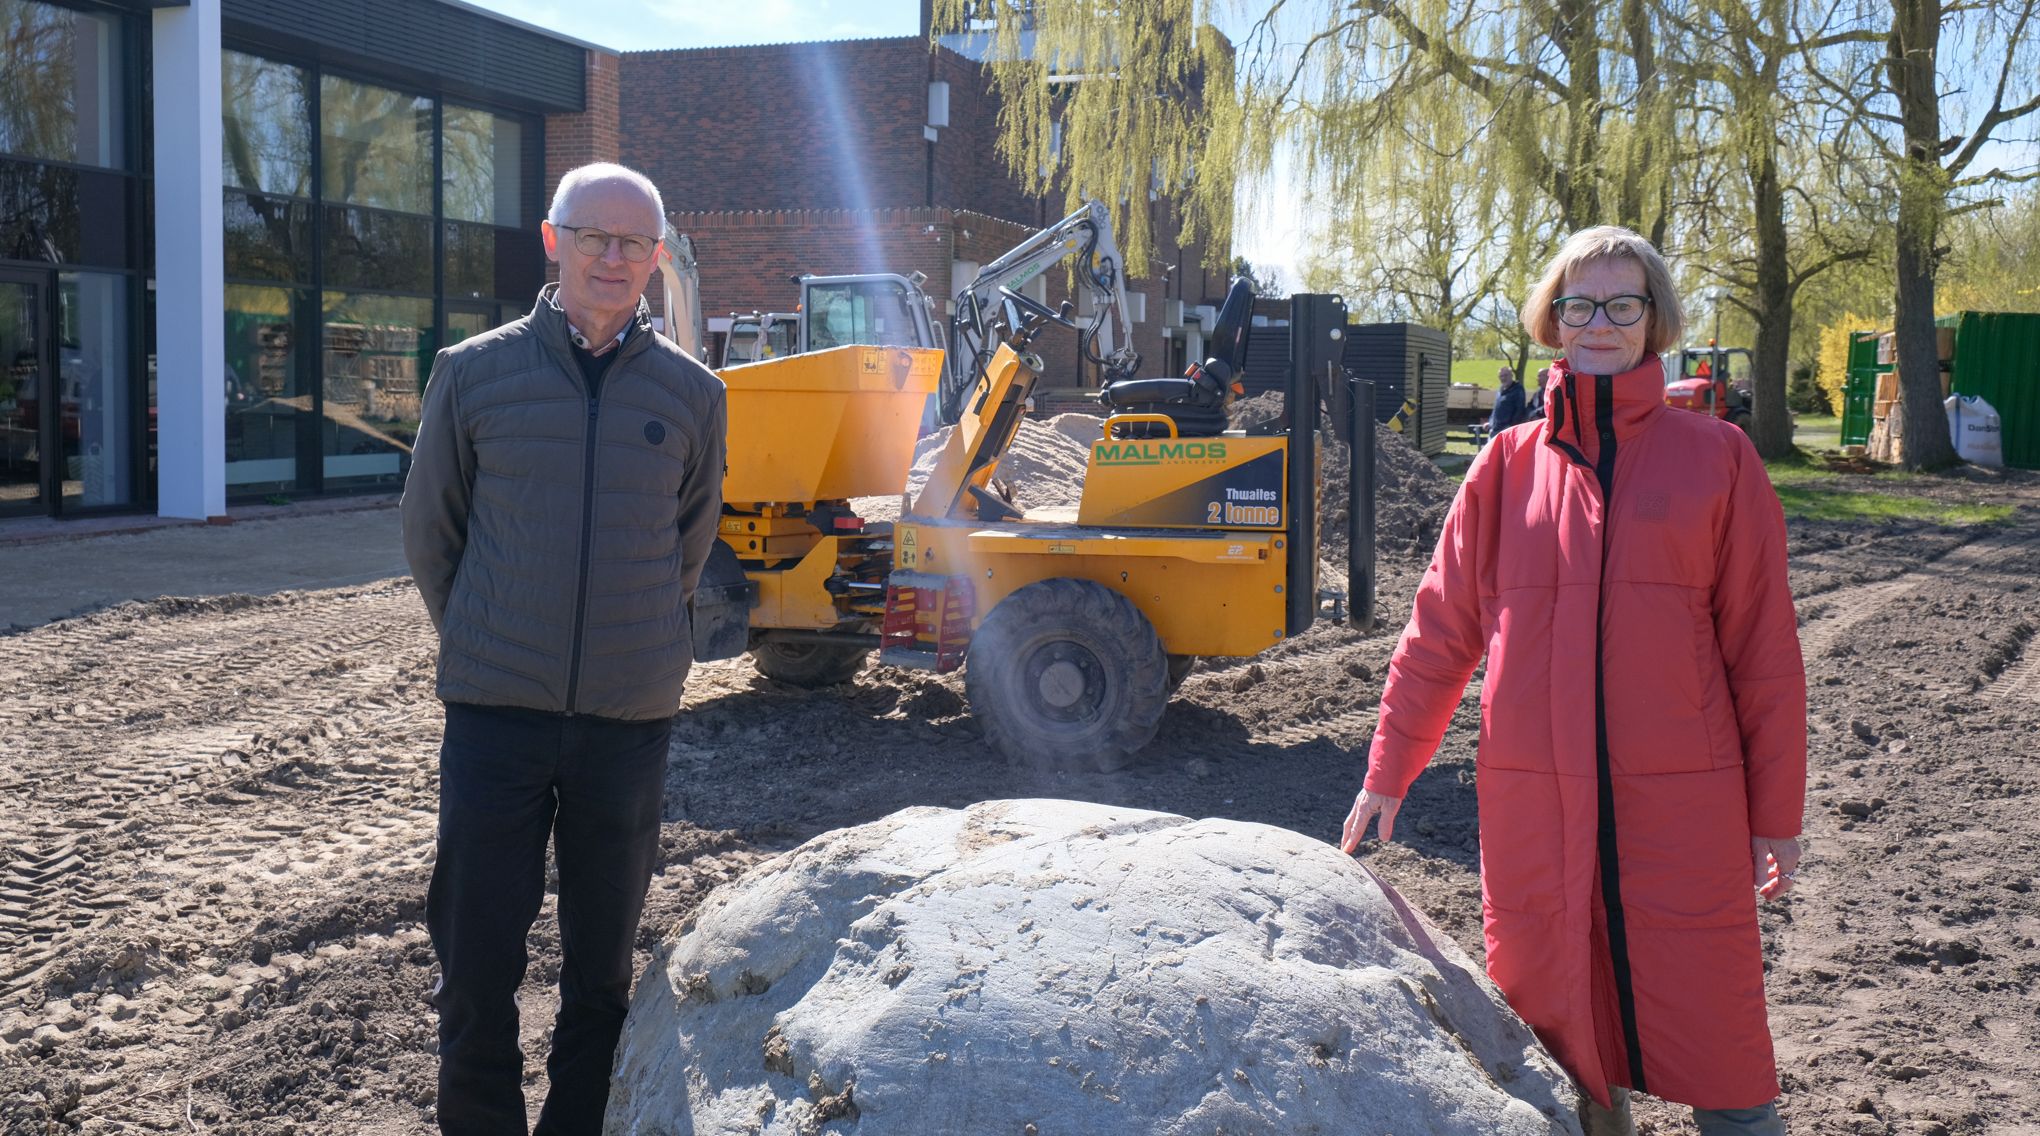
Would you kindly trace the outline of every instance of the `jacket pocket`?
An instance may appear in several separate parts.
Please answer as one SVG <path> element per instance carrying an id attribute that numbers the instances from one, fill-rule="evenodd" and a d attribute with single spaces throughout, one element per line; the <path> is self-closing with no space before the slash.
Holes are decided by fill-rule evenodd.
<path id="1" fill-rule="evenodd" d="M 1610 614 L 1604 624 L 1603 675 L 1609 749 L 1616 774 L 1646 774 L 1696 772 L 1714 768 L 1713 724 L 1708 721 L 1705 677 L 1693 590 L 1682 586 L 1632 583 L 1609 587 Z"/>
<path id="2" fill-rule="evenodd" d="M 1565 902 L 1563 870 L 1564 811 L 1560 797 L 1561 778 L 1555 774 L 1482 767 L 1477 779 L 1483 905 L 1499 910 L 1543 914 L 1561 912 Z"/>

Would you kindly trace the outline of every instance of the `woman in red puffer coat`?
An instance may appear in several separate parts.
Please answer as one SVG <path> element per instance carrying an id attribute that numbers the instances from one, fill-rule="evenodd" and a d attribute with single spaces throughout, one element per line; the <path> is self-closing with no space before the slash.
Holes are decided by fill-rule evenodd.
<path id="1" fill-rule="evenodd" d="M 1581 1087 L 1588 1133 L 1629 1132 L 1627 1090 L 1693 1106 L 1703 1133 L 1781 1133 L 1755 905 L 1792 889 L 1805 786 L 1805 684 L 1786 569 L 1784 517 L 1762 464 L 1742 432 L 1717 418 L 1666 409 L 1658 352 L 1678 344 L 1684 317 L 1662 257 L 1628 229 L 1601 226 L 1569 238 L 1522 310 L 1532 338 L 1562 351 L 1547 386 L 1547 418 L 1504 431 L 1477 456 L 1455 501 L 1390 665 L 1364 785 L 1345 824 L 1343 847 L 1351 853 L 1376 815 L 1385 841 L 1402 798 L 1436 749 L 1475 666 L 1486 656 L 1477 767 L 1484 925 L 1489 975 Z"/>

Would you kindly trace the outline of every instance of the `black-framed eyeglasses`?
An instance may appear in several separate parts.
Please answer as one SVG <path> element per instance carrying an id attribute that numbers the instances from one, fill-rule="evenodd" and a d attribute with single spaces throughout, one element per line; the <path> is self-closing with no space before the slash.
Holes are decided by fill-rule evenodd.
<path id="1" fill-rule="evenodd" d="M 640 235 L 614 234 L 598 228 L 556 225 L 556 229 L 572 234 L 576 248 L 584 255 L 599 257 L 605 254 L 612 240 L 619 242 L 623 258 L 633 262 L 644 262 L 652 256 L 657 243 L 657 238 Z"/>
<path id="2" fill-rule="evenodd" d="M 1570 296 L 1557 298 L 1552 305 L 1561 322 L 1575 328 L 1585 327 L 1591 322 L 1597 310 L 1605 313 L 1610 323 L 1616 326 L 1631 326 L 1643 318 L 1652 301 L 1645 295 L 1617 295 L 1606 300 L 1598 301 L 1586 297 Z"/>

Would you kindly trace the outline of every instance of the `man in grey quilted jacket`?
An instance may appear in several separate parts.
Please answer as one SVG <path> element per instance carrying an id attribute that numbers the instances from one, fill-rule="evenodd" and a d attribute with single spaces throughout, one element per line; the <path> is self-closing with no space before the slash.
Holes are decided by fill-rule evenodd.
<path id="1" fill-rule="evenodd" d="M 658 848 L 665 765 L 672 723 L 692 657 L 688 604 L 717 534 L 724 455 L 724 387 L 713 374 L 652 331 L 643 297 L 665 218 L 657 189 L 638 172 L 603 163 L 564 175 L 540 234 L 561 279 L 543 290 L 529 316 L 439 352 L 400 509 L 405 552 L 440 641 L 437 693 L 445 704 L 437 856 L 425 913 L 442 974 L 433 996 L 440 1015 L 439 1126 L 445 1134 L 526 1133 L 516 994 L 526 968 L 525 938 L 543 903 L 549 837 L 557 862 L 561 989 L 539 1134 L 599 1132 L 614 1051 L 628 1006 L 633 940 Z"/>

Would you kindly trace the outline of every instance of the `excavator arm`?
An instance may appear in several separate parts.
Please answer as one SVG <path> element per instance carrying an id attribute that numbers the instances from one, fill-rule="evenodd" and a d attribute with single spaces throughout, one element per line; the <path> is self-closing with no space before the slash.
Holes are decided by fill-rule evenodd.
<path id="1" fill-rule="evenodd" d="M 665 330 L 669 338 L 687 354 L 697 359 L 705 358 L 705 336 L 700 300 L 700 287 L 698 266 L 690 238 L 677 232 L 669 222 L 665 223 L 663 235 L 657 256 L 657 264 L 661 277 Z"/>
<path id="2" fill-rule="evenodd" d="M 1124 265 L 1105 206 L 1093 200 L 984 267 L 955 300 L 949 355 L 939 395 L 939 414 L 943 424 L 956 424 L 967 395 L 981 383 L 1004 337 L 1023 323 L 1022 307 L 1004 293 L 1018 291 L 1053 265 L 1073 255 L 1082 257 L 1077 269 L 1077 288 L 1092 299 L 1093 317 L 1079 332 L 1086 357 L 1104 368 L 1107 382 L 1134 376 L 1141 360 L 1132 347 L 1132 334 L 1124 287 Z"/>

